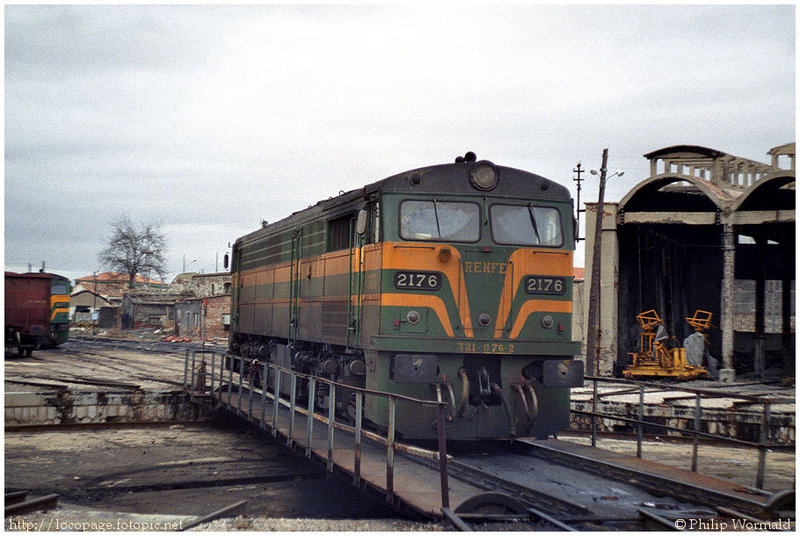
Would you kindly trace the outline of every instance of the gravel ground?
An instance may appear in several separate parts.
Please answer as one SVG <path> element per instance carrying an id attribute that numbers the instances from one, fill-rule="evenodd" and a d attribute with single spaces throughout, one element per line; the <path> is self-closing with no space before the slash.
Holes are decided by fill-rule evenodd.
<path id="1" fill-rule="evenodd" d="M 248 502 L 224 519 L 203 525 L 199 530 L 217 531 L 238 530 L 291 531 L 396 531 L 439 530 L 438 525 L 426 525 L 402 519 L 383 503 L 361 494 L 347 482 L 329 475 L 321 468 L 287 451 L 262 434 L 250 432 L 240 426 L 181 425 L 9 432 L 5 434 L 5 486 L 7 491 L 27 489 L 33 498 L 55 492 L 60 495 L 58 509 L 48 512 L 35 512 L 5 519 L 5 529 L 12 531 L 111 530 L 115 531 L 176 530 L 194 520 L 242 500 Z"/>
<path id="2" fill-rule="evenodd" d="M 196 516 L 177 516 L 103 511 L 84 508 L 77 505 L 64 505 L 48 512 L 34 512 L 5 519 L 4 530 L 14 532 L 47 532 L 70 531 L 90 532 L 109 531 L 136 532 L 168 532 L 181 531 L 195 520 Z M 392 532 L 401 531 L 428 532 L 445 530 L 442 525 L 392 519 L 326 519 L 304 518 L 271 518 L 239 515 L 235 517 L 222 518 L 190 528 L 189 531 L 213 532 L 242 531 L 296 532 Z"/>
<path id="3" fill-rule="evenodd" d="M 270 519 L 239 516 L 235 518 L 218 519 L 189 530 L 202 531 L 233 531 L 244 530 L 248 531 L 293 532 L 301 531 L 306 532 L 358 532 L 431 531 L 444 531 L 443 525 L 388 519 L 342 520 L 310 519 Z"/>

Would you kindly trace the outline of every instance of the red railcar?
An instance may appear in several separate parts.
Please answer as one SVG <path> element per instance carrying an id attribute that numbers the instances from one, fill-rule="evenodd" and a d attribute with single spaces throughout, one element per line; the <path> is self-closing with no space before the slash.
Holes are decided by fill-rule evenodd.
<path id="1" fill-rule="evenodd" d="M 66 340 L 68 335 L 70 283 L 68 279 L 56 274 L 44 273 L 30 273 L 20 274 L 12 272 L 5 272 L 5 339 L 6 349 L 17 348 L 20 355 L 31 355 L 32 351 L 41 347 L 58 345 Z"/>

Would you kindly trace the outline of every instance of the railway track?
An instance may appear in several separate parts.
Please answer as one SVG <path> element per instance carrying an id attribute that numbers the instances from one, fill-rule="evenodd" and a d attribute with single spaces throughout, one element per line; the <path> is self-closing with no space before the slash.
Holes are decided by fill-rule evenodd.
<path id="1" fill-rule="evenodd" d="M 109 388 L 130 391 L 152 388 L 166 388 L 176 390 L 182 388 L 183 358 L 188 344 L 153 343 L 136 341 L 75 339 L 67 342 L 55 349 L 49 350 L 47 359 L 43 354 L 28 364 L 15 360 L 7 362 L 5 382 L 25 386 L 63 390 L 73 388 Z M 152 352 L 159 355 L 158 369 L 154 371 L 154 364 L 144 356 Z"/>
<path id="2" fill-rule="evenodd" d="M 608 531 L 697 529 L 718 530 L 741 528 L 777 530 L 794 530 L 794 490 L 789 490 L 773 494 L 762 492 L 761 500 L 724 493 L 710 486 L 703 486 L 583 456 L 563 452 L 534 442 L 516 441 L 491 452 L 456 457 L 447 464 L 452 478 L 467 479 L 485 489 L 486 493 L 451 510 L 443 511 L 446 520 L 459 530 L 598 530 Z M 503 529 L 503 522 L 511 528 Z"/>
<path id="3" fill-rule="evenodd" d="M 664 496 L 684 498 L 702 506 L 714 508 L 721 506 L 734 509 L 746 515 L 769 515 L 770 511 L 778 512 L 787 506 L 788 501 L 773 504 L 766 507 L 763 500 L 757 500 L 718 490 L 713 487 L 681 480 L 643 470 L 639 470 L 606 460 L 600 460 L 574 453 L 569 453 L 535 442 L 521 441 L 514 444 L 514 451 L 530 456 L 568 465 L 581 471 L 617 482 L 635 482 L 638 488 Z M 698 481 L 703 478 L 698 474 Z"/>
<path id="4" fill-rule="evenodd" d="M 158 340 L 139 340 L 117 339 L 98 339 L 87 337 L 76 337 L 70 339 L 70 342 L 88 348 L 97 348 L 98 345 L 126 350 L 152 351 L 156 351 L 164 353 L 173 353 L 183 355 L 188 348 L 191 351 L 204 349 L 209 350 L 216 350 L 220 352 L 224 351 L 227 345 L 222 346 L 211 343 L 204 345 L 200 342 L 165 342 Z M 85 353 L 91 353 L 89 350 Z M 82 347 L 81 351 L 85 351 Z"/>
<path id="5" fill-rule="evenodd" d="M 468 481 L 486 491 L 452 509 L 442 509 L 444 520 L 458 530 L 482 530 L 619 531 L 700 529 L 713 530 L 742 528 L 778 530 L 794 530 L 793 491 L 774 494 L 765 502 L 722 494 L 715 490 L 663 478 L 659 481 L 657 475 L 618 467 L 616 471 L 598 470 L 604 463 L 599 460 L 585 458 L 582 464 L 565 455 L 548 458 L 550 451 L 524 442 L 514 442 L 510 449 L 453 458 L 448 464 L 451 477 Z"/>
<path id="6" fill-rule="evenodd" d="M 642 530 L 660 524 L 659 530 L 674 529 L 674 522 L 669 520 L 682 516 L 710 518 L 716 515 L 714 511 L 683 501 L 656 496 L 629 484 L 625 484 L 561 465 L 556 461 L 549 461 L 507 449 L 499 449 L 492 452 L 456 457 L 447 464 L 451 478 L 461 479 L 485 490 L 452 510 L 443 510 L 444 519 L 460 530 L 538 530 L 581 531 L 589 530 L 620 531 Z"/>

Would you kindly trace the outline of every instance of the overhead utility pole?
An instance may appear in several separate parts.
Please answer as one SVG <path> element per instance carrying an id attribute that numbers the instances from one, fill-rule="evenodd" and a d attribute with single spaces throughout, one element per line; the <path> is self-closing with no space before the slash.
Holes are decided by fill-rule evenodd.
<path id="1" fill-rule="evenodd" d="M 601 297 L 600 292 L 601 258 L 602 224 L 604 209 L 604 193 L 606 180 L 608 153 L 607 147 L 602 154 L 602 162 L 600 170 L 600 178 L 598 199 L 596 207 L 596 214 L 593 249 L 587 329 L 586 372 L 597 377 L 599 371 L 599 365 L 601 332 L 599 318 Z M 597 173 L 593 169 L 592 174 Z"/>

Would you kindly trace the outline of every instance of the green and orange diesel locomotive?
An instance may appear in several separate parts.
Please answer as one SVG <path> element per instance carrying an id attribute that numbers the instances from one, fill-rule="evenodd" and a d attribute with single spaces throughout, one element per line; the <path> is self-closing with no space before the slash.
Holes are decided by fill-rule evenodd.
<path id="1" fill-rule="evenodd" d="M 238 239 L 232 250 L 232 303 L 230 352 L 248 368 L 257 359 L 349 385 L 423 399 L 448 401 L 447 438 L 465 440 L 530 436 L 545 437 L 569 425 L 569 388 L 583 384 L 583 363 L 573 358 L 581 348 L 571 337 L 574 233 L 572 201 L 567 188 L 535 174 L 482 161 L 469 152 L 454 163 L 421 168 L 401 173 L 324 201 Z M 407 439 L 436 438 L 435 411 L 399 401 L 396 412 L 396 432 Z M 363 416 L 379 428 L 387 426 L 386 398 L 367 396 Z M 352 398 L 343 387 L 335 396 L 339 412 L 355 412 Z M 324 387 L 316 392 L 316 405 L 324 409 L 329 399 Z"/>
<path id="2" fill-rule="evenodd" d="M 31 356 L 34 349 L 57 346 L 67 341 L 69 334 L 69 318 L 70 282 L 68 278 L 55 274 L 43 272 L 33 273 L 17 273 L 5 271 L 5 346 L 7 352 L 15 348 L 21 356 Z"/>

